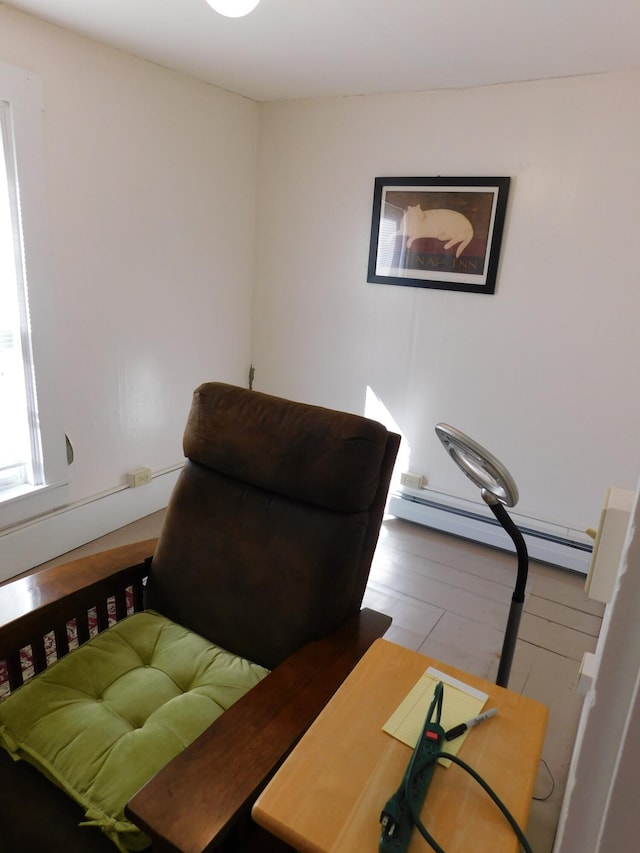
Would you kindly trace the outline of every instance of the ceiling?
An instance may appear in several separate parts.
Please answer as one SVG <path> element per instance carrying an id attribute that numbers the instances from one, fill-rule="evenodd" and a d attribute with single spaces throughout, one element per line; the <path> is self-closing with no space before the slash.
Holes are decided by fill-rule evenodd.
<path id="1" fill-rule="evenodd" d="M 163 66 L 180 71 L 257 101 L 455 88 L 587 74 L 640 67 L 640 0 L 403 0 L 262 0 L 254 12 L 243 18 L 230 19 L 219 16 L 202 0 L 12 0 L 3 3 Z"/>

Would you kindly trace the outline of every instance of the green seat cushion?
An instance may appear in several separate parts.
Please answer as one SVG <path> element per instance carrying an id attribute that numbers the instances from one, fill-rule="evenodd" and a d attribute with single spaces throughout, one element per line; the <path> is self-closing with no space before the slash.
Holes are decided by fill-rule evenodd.
<path id="1" fill-rule="evenodd" d="M 267 669 L 233 655 L 151 610 L 129 616 L 75 650 L 0 702 L 0 743 L 16 760 L 24 759 L 36 766 L 84 808 L 88 824 L 100 826 L 121 850 L 141 850 L 150 843 L 144 834 L 124 817 L 124 806 L 134 793 L 203 732 L 217 717 L 267 674 Z"/>

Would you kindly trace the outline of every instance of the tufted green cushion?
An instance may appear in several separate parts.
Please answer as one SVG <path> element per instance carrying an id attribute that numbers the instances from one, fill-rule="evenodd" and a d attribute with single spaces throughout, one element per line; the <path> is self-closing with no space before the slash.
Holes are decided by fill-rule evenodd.
<path id="1" fill-rule="evenodd" d="M 0 742 L 16 760 L 25 759 L 37 767 L 85 809 L 88 824 L 100 826 L 121 850 L 140 850 L 149 844 L 147 837 L 124 817 L 124 806 L 133 794 L 208 727 L 218 716 L 267 674 L 267 670 L 225 651 L 154 612 L 148 611 L 128 617 L 75 650 L 0 703 Z"/>

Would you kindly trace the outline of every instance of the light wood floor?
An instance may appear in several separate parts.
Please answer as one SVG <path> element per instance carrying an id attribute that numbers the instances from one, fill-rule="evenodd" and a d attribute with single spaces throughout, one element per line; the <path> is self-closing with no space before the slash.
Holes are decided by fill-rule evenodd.
<path id="1" fill-rule="evenodd" d="M 364 603 L 394 617 L 387 639 L 493 681 L 496 676 L 515 575 L 515 556 L 441 533 L 399 519 L 389 518 L 384 520 Z M 583 698 L 575 691 L 583 652 L 595 650 L 604 607 L 584 594 L 584 576 L 533 562 L 530 566 L 528 592 L 508 687 L 547 704 L 551 713 L 543 756 L 551 775 L 541 763 L 536 794 L 532 807 L 527 834 L 534 853 L 551 853 L 568 769 Z M 161 511 L 46 564 L 50 565 L 78 556 L 157 535 L 163 516 Z"/>

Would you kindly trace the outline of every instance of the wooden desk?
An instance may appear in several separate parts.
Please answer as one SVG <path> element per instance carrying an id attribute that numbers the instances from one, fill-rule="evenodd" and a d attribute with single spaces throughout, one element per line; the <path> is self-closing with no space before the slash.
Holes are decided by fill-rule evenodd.
<path id="1" fill-rule="evenodd" d="M 459 753 L 498 794 L 521 827 L 525 829 L 549 713 L 544 705 L 384 640 L 377 640 L 352 672 L 255 803 L 252 813 L 255 821 L 302 853 L 376 853 L 380 835 L 380 811 L 399 785 L 411 755 L 411 749 L 381 730 L 384 724 L 430 664 L 490 694 L 486 709 L 497 705 L 499 714 L 470 732 Z M 519 849 L 516 835 L 486 793 L 462 768 L 452 764 L 448 769 L 437 765 L 421 815 L 426 828 L 447 853 L 514 853 Z M 423 853 L 431 848 L 415 829 L 409 847 L 410 853 Z"/>

